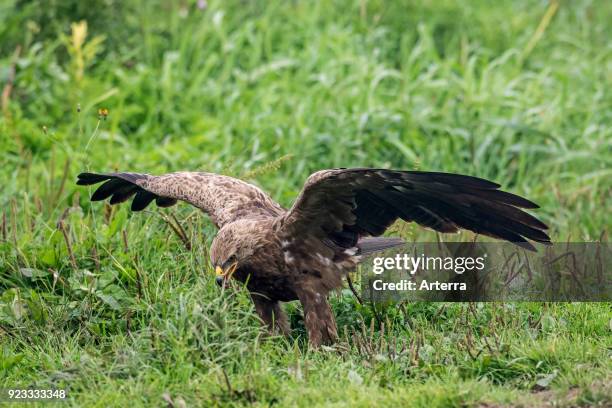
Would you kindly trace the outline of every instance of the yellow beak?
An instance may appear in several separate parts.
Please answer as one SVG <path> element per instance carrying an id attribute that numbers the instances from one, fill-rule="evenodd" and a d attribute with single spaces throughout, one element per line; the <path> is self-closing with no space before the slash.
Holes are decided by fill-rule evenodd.
<path id="1" fill-rule="evenodd" d="M 216 266 L 215 271 L 216 276 L 220 276 L 225 278 L 226 279 L 230 279 L 235 271 L 236 271 L 238 263 L 236 262 L 235 262 L 225 270 L 223 270 L 220 266 Z"/>
<path id="2" fill-rule="evenodd" d="M 224 274 L 223 270 L 220 266 L 216 266 L 215 270 L 216 276 L 224 276 Z"/>

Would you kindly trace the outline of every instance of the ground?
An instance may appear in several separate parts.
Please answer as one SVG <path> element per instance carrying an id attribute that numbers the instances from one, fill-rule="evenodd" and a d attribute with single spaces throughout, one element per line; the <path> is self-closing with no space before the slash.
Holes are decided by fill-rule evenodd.
<path id="1" fill-rule="evenodd" d="M 487 304 L 413 303 L 377 306 L 383 321 L 375 323 L 371 306 L 359 304 L 348 289 L 332 297 L 343 339 L 336 348 L 308 349 L 298 304 L 286 305 L 295 329 L 291 339 L 265 336 L 244 289 L 216 287 L 207 252 L 215 230 L 204 216 L 186 205 L 134 214 L 127 209 L 88 203 L 90 191 L 73 185 L 79 171 L 123 170 L 156 173 L 178 170 L 207 170 L 237 176 L 256 183 L 287 207 L 310 172 L 329 167 L 371 166 L 456 172 L 488 178 L 542 205 L 536 214 L 550 225 L 555 242 L 607 240 L 611 184 L 612 98 L 611 2 L 601 1 L 398 1 L 317 2 L 165 1 L 55 1 L 42 8 L 36 2 L 9 0 L 0 5 L 0 84 L 2 88 L 0 132 L 0 387 L 68 387 L 70 406 L 229 406 L 403 405 L 408 406 L 611 406 L 611 312 L 610 303 L 499 303 Z M 436 236 L 410 225 L 397 225 L 392 233 L 410 240 L 432 240 Z M 468 233 L 451 239 L 473 239 Z"/>

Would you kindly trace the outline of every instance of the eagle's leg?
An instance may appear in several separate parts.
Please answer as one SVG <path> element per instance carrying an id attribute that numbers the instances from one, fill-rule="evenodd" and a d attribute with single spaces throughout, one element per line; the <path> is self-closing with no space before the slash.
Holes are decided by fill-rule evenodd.
<path id="1" fill-rule="evenodd" d="M 337 329 L 335 319 L 332 311 L 325 294 L 317 291 L 302 288 L 297 294 L 303 308 L 305 325 L 308 332 L 309 342 L 315 348 L 323 344 L 333 344 L 337 339 Z"/>
<path id="2" fill-rule="evenodd" d="M 266 325 L 272 334 L 276 330 L 287 337 L 290 333 L 290 325 L 288 319 L 279 302 L 271 299 L 263 295 L 255 293 L 251 293 L 251 297 L 255 306 L 256 311 L 259 316 Z"/>

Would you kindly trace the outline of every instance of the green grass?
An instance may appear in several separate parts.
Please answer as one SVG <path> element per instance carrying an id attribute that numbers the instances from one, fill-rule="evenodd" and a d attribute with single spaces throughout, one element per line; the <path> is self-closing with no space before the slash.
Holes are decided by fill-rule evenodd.
<path id="1" fill-rule="evenodd" d="M 502 405 L 611 405 L 611 304 L 466 304 L 416 303 L 382 308 L 385 327 L 372 326 L 372 309 L 358 304 L 346 290 L 331 299 L 345 338 L 337 349 L 308 350 L 298 304 L 287 305 L 295 331 L 290 339 L 264 336 L 244 289 L 221 292 L 212 281 L 207 250 L 215 231 L 206 217 L 186 205 L 132 215 L 126 207 L 112 208 L 87 202 L 90 190 L 74 186 L 75 175 L 84 170 L 124 170 L 154 173 L 200 169 L 243 177 L 260 185 L 288 207 L 310 172 L 329 167 L 372 166 L 458 172 L 492 179 L 542 205 L 536 214 L 550 225 L 553 241 L 597 241 L 609 231 L 612 182 L 612 88 L 611 3 L 604 1 L 562 1 L 558 8 L 543 1 L 258 2 L 210 1 L 202 11 L 194 1 L 51 1 L 45 8 L 34 2 L 10 0 L 0 4 L 0 82 L 4 89 L 0 126 L 0 386 L 68 387 L 73 406 L 159 406 L 171 399 L 175 406 L 244 405 L 312 406 L 323 405 L 495 406 Z M 165 221 L 176 216 L 193 247 L 188 251 Z M 436 239 L 412 225 L 398 231 L 408 239 Z M 69 24 L 87 19 L 88 33 L 81 45 Z M 97 115 L 100 107 L 110 110 L 107 118 Z"/>

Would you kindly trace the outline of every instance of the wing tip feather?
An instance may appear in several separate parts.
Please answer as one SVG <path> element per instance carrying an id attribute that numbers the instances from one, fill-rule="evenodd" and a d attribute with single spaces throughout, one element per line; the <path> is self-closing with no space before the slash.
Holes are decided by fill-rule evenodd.
<path id="1" fill-rule="evenodd" d="M 113 177 L 111 175 L 95 173 L 83 172 L 77 175 L 77 180 L 76 185 L 91 185 L 96 184 L 109 179 Z"/>

